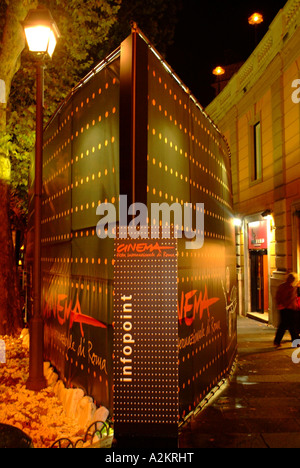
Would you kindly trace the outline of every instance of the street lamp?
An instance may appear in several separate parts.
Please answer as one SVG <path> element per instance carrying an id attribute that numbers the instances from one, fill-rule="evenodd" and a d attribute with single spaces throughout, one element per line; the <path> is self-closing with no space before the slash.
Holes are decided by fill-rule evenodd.
<path id="1" fill-rule="evenodd" d="M 261 13 L 255 12 L 248 18 L 248 23 L 253 26 L 254 26 L 255 32 L 255 47 L 256 47 L 258 42 L 257 35 L 257 26 L 263 22 L 264 20 L 263 16 Z"/>
<path id="2" fill-rule="evenodd" d="M 52 56 L 56 45 L 57 40 L 60 36 L 59 31 L 49 10 L 43 7 L 39 7 L 29 11 L 27 16 L 22 24 L 23 26 L 29 50 L 33 53 L 36 59 L 36 74 L 37 78 L 36 101 L 36 135 L 35 158 L 34 213 L 34 255 L 33 278 L 33 316 L 30 323 L 29 375 L 26 385 L 28 389 L 38 391 L 47 386 L 43 370 L 44 332 L 44 325 L 41 310 L 41 217 L 42 195 L 42 170 L 43 148 L 43 106 L 44 84 L 44 60 L 47 55 Z"/>
<path id="3" fill-rule="evenodd" d="M 221 76 L 225 74 L 225 70 L 223 67 L 219 66 L 215 67 L 212 72 L 215 77 L 216 75 L 216 95 L 218 95 L 220 93 L 221 89 L 221 85 L 220 80 L 221 82 Z"/>

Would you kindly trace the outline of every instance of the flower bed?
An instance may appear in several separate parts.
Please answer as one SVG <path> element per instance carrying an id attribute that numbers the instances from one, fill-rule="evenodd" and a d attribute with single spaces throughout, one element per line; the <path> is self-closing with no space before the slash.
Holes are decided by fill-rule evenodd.
<path id="1" fill-rule="evenodd" d="M 28 348 L 24 346 L 21 338 L 13 338 L 6 336 L 0 336 L 0 340 L 5 343 L 6 352 L 5 357 L 6 363 L 0 363 L 0 423 L 12 425 L 24 431 L 32 440 L 35 448 L 50 448 L 53 442 L 59 438 L 65 437 L 73 439 L 79 438 L 84 435 L 84 428 L 80 427 L 76 419 L 71 417 L 67 417 L 62 404 L 53 391 L 53 386 L 48 387 L 39 392 L 35 392 L 31 391 L 26 388 L 26 382 L 28 378 L 29 366 L 29 355 Z"/>

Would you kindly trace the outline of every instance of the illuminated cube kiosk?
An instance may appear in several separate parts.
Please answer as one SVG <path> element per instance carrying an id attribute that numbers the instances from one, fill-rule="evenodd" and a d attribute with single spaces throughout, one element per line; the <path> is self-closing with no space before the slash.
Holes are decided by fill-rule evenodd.
<path id="1" fill-rule="evenodd" d="M 50 360 L 67 386 L 81 387 L 100 405 L 106 406 L 114 417 L 117 431 L 142 436 L 175 436 L 178 424 L 196 409 L 210 391 L 228 375 L 236 355 L 236 315 L 237 299 L 234 232 L 229 149 L 224 138 L 192 95 L 139 30 L 134 29 L 120 47 L 87 75 L 60 106 L 46 127 L 44 137 L 43 179 L 44 185 L 42 232 L 43 315 L 45 322 L 45 359 Z M 118 217 L 120 195 L 127 195 L 128 206 L 135 201 L 151 207 L 155 203 L 178 204 L 184 209 L 185 204 L 192 204 L 194 218 L 200 204 L 204 204 L 203 247 L 186 249 L 186 238 L 159 240 L 157 245 L 173 248 L 176 254 L 160 259 L 162 250 L 152 258 L 115 255 L 123 249 L 113 238 L 99 239 L 96 228 L 100 218 L 95 212 L 102 203 L 113 203 Z M 115 338 L 127 353 L 128 361 L 123 360 L 123 372 L 117 369 L 122 359 L 115 354 L 115 382 L 113 360 L 113 330 L 119 327 L 124 333 L 116 333 Z M 139 289 L 139 303 L 144 300 L 142 317 L 130 294 L 120 296 L 125 284 L 127 292 L 132 284 Z M 137 238 L 139 253 L 151 248 L 147 242 Z M 131 239 L 124 239 L 128 244 L 127 252 L 136 250 Z M 134 330 L 134 316 L 141 322 Z M 134 386 L 127 392 L 123 383 Z M 121 313 L 128 314 L 122 323 Z M 120 349 L 115 341 L 115 353 Z"/>

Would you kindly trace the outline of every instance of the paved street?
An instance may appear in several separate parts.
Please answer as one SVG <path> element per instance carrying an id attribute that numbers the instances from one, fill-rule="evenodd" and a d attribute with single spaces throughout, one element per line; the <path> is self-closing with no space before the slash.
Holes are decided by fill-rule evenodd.
<path id="1" fill-rule="evenodd" d="M 264 324 L 247 318 L 238 318 L 238 364 L 235 372 L 230 382 L 207 407 L 187 424 L 182 430 L 179 442 L 181 448 L 300 448 L 300 364 L 294 364 L 292 360 L 292 353 L 297 351 L 291 347 L 290 337 L 287 332 L 284 336 L 281 349 L 276 350 L 273 346 L 275 329 Z"/>

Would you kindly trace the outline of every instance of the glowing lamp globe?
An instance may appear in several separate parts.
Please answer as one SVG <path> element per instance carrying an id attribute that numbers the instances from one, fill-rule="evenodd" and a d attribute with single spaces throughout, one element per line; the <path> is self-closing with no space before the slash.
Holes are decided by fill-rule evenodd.
<path id="1" fill-rule="evenodd" d="M 256 25 L 260 24 L 264 21 L 263 16 L 262 14 L 255 12 L 248 18 L 248 23 L 251 25 Z"/>
<path id="2" fill-rule="evenodd" d="M 216 76 L 220 76 L 224 74 L 225 74 L 225 69 L 223 67 L 219 66 L 217 66 L 213 71 L 212 73 Z"/>
<path id="3" fill-rule="evenodd" d="M 52 57 L 57 41 L 60 36 L 58 28 L 49 10 L 43 7 L 38 7 L 37 9 L 33 9 L 29 11 L 23 23 L 23 26 L 29 50 L 38 55 L 48 55 Z"/>

